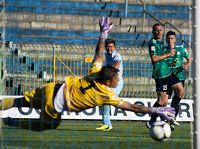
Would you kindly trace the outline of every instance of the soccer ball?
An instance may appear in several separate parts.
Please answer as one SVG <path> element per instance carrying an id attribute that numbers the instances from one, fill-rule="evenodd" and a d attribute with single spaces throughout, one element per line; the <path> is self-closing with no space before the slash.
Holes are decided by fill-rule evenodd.
<path id="1" fill-rule="evenodd" d="M 169 124 L 163 121 L 158 121 L 154 123 L 153 123 L 152 127 L 150 129 L 150 135 L 154 140 L 158 141 L 162 141 L 164 139 L 170 138 L 171 134 L 171 129 L 169 125 Z"/>

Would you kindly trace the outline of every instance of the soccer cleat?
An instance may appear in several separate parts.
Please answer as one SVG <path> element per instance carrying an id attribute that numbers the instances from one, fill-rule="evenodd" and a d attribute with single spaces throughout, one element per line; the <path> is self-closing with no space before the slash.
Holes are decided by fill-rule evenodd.
<path id="1" fill-rule="evenodd" d="M 98 130 L 102 130 L 102 131 L 110 127 L 107 125 L 102 125 L 99 127 L 95 129 Z"/>
<path id="2" fill-rule="evenodd" d="M 174 131 L 175 130 L 175 126 L 172 124 L 170 124 L 171 131 Z"/>
<path id="3" fill-rule="evenodd" d="M 152 125 L 149 121 L 147 123 L 146 121 L 146 126 L 149 130 L 152 126 Z"/>
<path id="4" fill-rule="evenodd" d="M 113 127 L 107 127 L 107 128 L 102 131 L 109 131 L 113 129 Z"/>
<path id="5" fill-rule="evenodd" d="M 173 125 L 179 126 L 179 124 L 176 120 L 175 118 L 174 118 L 170 120 L 170 123 Z"/>
<path id="6" fill-rule="evenodd" d="M 175 130 L 175 126 L 179 126 L 179 124 L 176 120 L 176 118 L 175 118 L 171 121 L 170 122 L 171 131 L 174 131 Z"/>

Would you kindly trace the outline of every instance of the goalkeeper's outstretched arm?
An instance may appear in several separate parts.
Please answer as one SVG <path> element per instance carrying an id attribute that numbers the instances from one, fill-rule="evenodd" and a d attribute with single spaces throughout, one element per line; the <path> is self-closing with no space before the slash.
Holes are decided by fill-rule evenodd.
<path id="1" fill-rule="evenodd" d="M 130 111 L 137 113 L 155 113 L 159 115 L 163 118 L 169 121 L 176 121 L 174 120 L 175 114 L 175 109 L 171 107 L 152 107 L 152 108 L 141 105 L 133 104 L 130 103 L 125 101 L 123 101 L 119 103 L 117 107 L 125 110 Z"/>

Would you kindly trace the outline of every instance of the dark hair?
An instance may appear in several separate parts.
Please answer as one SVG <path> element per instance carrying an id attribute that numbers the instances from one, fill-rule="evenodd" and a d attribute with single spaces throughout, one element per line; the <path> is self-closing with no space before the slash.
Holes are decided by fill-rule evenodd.
<path id="1" fill-rule="evenodd" d="M 164 26 L 160 23 L 155 23 L 152 28 L 152 30 L 155 30 L 155 27 L 158 26 L 162 26 L 162 27 Z"/>
<path id="2" fill-rule="evenodd" d="M 111 79 L 117 75 L 119 71 L 120 70 L 112 66 L 103 66 L 100 71 L 98 77 L 98 81 L 102 83 L 105 83 L 106 81 Z"/>
<path id="3" fill-rule="evenodd" d="M 106 39 L 105 42 L 105 46 L 111 43 L 113 43 L 115 46 L 115 40 L 113 39 Z"/>
<path id="4" fill-rule="evenodd" d="M 173 31 L 168 31 L 166 35 L 167 38 L 169 35 L 173 35 L 176 36 L 176 33 Z"/>

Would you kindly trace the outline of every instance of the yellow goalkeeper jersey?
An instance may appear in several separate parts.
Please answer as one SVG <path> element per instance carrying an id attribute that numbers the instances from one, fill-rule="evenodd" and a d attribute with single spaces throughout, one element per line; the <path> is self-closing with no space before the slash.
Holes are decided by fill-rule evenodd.
<path id="1" fill-rule="evenodd" d="M 122 99 L 115 95 L 115 94 L 112 89 L 94 80 L 101 68 L 99 63 L 94 63 L 91 68 L 89 72 L 89 75 L 83 78 L 81 78 L 74 76 L 69 76 L 65 78 L 65 84 L 64 93 L 68 111 L 81 111 L 85 109 L 92 108 L 96 106 L 101 106 L 104 104 L 109 104 L 115 106 L 117 106 L 122 100 Z"/>

